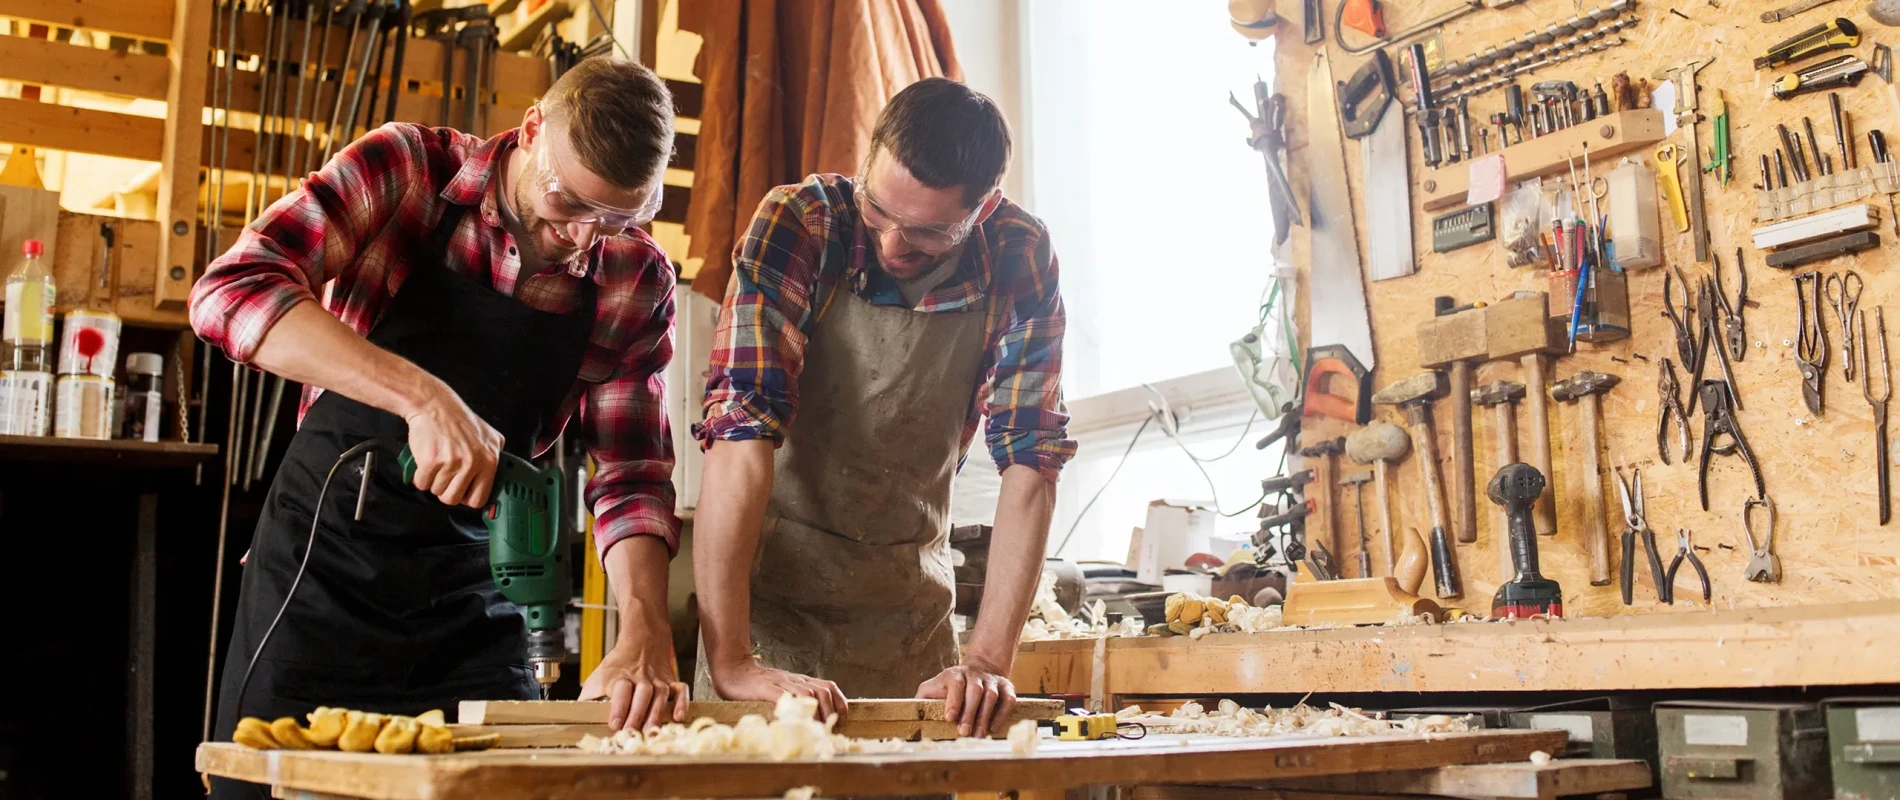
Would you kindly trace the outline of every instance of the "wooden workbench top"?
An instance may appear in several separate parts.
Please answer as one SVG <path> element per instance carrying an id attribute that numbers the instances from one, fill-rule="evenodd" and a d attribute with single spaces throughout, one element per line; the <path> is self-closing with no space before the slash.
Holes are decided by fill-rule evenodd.
<path id="1" fill-rule="evenodd" d="M 1261 693 L 1574 690 L 1597 691 L 1848 685 L 1891 682 L 1900 671 L 1900 601 L 1883 600 L 1811 606 L 1686 612 L 1623 617 L 1282 631 L 1254 634 L 1219 634 L 1192 641 L 1185 637 L 1110 639 L 1103 650 L 1103 692 L 1108 695 L 1223 695 Z M 1023 645 L 1012 676 L 1019 692 L 1038 694 L 1088 694 L 1096 658 L 1094 641 L 1059 641 Z"/>
<path id="2" fill-rule="evenodd" d="M 602 755 L 568 751 L 501 750 L 435 756 L 253 750 L 229 743 L 206 743 L 197 750 L 197 767 L 201 772 L 337 797 L 400 800 L 477 797 L 493 800 L 698 797 L 713 798 L 778 796 L 791 789 L 811 785 L 827 795 L 845 792 L 870 795 L 1069 788 L 1090 785 L 1142 785 L 1262 780 L 1526 760 L 1533 751 L 1562 752 L 1565 732 L 1489 730 L 1437 735 L 1307 739 L 1259 739 L 1156 735 L 1133 741 L 1075 742 L 1043 741 L 1035 756 L 1012 756 L 1006 743 L 990 742 L 970 748 L 782 762 L 768 760 Z"/>

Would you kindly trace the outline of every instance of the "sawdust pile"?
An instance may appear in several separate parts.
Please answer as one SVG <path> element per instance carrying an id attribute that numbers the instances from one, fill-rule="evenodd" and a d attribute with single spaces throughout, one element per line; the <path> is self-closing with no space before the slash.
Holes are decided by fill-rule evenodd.
<path id="1" fill-rule="evenodd" d="M 1058 602 L 1055 591 L 1056 575 L 1046 570 L 1042 575 L 1032 606 L 1030 615 L 1018 639 L 1023 642 L 1094 638 L 1106 636 L 1134 637 L 1142 635 L 1142 629 L 1134 620 L 1124 619 L 1114 627 L 1106 625 L 1106 602 L 1098 600 L 1090 606 L 1091 617 L 1098 622 L 1091 624 L 1070 615 Z"/>
<path id="2" fill-rule="evenodd" d="M 1336 737 L 1444 733 L 1469 730 L 1464 720 L 1441 715 L 1395 720 L 1384 720 L 1366 716 L 1357 710 L 1334 704 L 1327 709 L 1301 704 L 1292 708 L 1256 710 L 1242 707 L 1233 701 L 1224 698 L 1210 714 L 1200 703 L 1190 702 L 1165 715 L 1146 713 L 1138 705 L 1122 709 L 1116 716 L 1123 722 L 1139 722 L 1153 732 L 1248 737 L 1296 736 L 1303 737 Z"/>

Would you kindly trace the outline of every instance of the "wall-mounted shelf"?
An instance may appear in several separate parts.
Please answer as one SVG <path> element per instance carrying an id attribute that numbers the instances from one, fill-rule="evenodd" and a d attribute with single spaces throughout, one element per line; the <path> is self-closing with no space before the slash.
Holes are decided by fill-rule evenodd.
<path id="1" fill-rule="evenodd" d="M 1607 171 L 1611 158 L 1663 140 L 1663 112 L 1657 109 L 1635 109 L 1610 114 L 1507 147 L 1499 151 L 1504 155 L 1507 183 L 1568 171 L 1572 157 L 1577 158 L 1580 171 L 1583 148 L 1588 143 L 1593 168 Z M 1464 205 L 1470 183 L 1470 160 L 1430 171 L 1422 181 L 1423 209 L 1430 211 Z"/>
<path id="2" fill-rule="evenodd" d="M 0 435 L 0 461 L 22 462 L 98 464 L 154 468 L 190 467 L 219 455 L 219 445 L 171 441 L 151 442 L 124 440 L 96 440 Z"/>

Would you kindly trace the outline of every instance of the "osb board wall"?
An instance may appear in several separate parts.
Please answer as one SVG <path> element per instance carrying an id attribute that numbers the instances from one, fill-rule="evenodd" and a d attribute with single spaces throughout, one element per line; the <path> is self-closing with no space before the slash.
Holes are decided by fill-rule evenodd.
<path id="1" fill-rule="evenodd" d="M 1736 246 L 1744 247 L 1749 275 L 1748 356 L 1733 367 L 1745 410 L 1737 414 L 1779 513 L 1774 542 L 1784 573 L 1779 585 L 1747 582 L 1742 573 L 1749 554 L 1739 519 L 1753 483 L 1739 457 L 1712 457 L 1709 512 L 1699 508 L 1696 462 L 1704 426 L 1700 408 L 1689 418 L 1694 447 L 1689 462 L 1663 466 L 1657 455 L 1657 363 L 1675 353 L 1673 328 L 1661 314 L 1662 268 L 1630 274 L 1633 336 L 1621 342 L 1577 345 L 1577 352 L 1552 363 L 1553 382 L 1585 369 L 1618 374 L 1624 381 L 1603 400 L 1604 504 L 1615 575 L 1623 520 L 1610 467 L 1619 461 L 1642 470 L 1648 514 L 1665 567 L 1676 549 L 1676 529 L 1688 528 L 1712 577 L 1715 608 L 1743 608 L 1900 597 L 1900 522 L 1878 526 L 1872 414 L 1858 384 L 1847 384 L 1841 372 L 1841 325 L 1828 313 L 1830 350 L 1823 417 L 1810 416 L 1802 402 L 1794 349 L 1796 300 L 1791 271 L 1769 269 L 1750 244 L 1758 156 L 1777 144 L 1776 121 L 1796 125 L 1809 114 L 1830 153 L 1833 146 L 1825 92 L 1778 102 L 1768 92 L 1776 72 L 1755 72 L 1750 61 L 1772 44 L 1820 21 L 1843 15 L 1862 25 L 1863 42 L 1855 52 L 1871 61 L 1873 41 L 1900 39 L 1900 32 L 1869 21 L 1862 2 L 1837 2 L 1775 24 L 1759 22 L 1759 12 L 1781 3 L 1714 0 L 1674 3 L 1643 0 L 1621 47 L 1519 77 L 1522 85 L 1559 78 L 1590 86 L 1621 70 L 1642 78 L 1696 53 L 1715 57 L 1700 75 L 1705 109 L 1716 88 L 1727 92 L 1736 174 L 1729 186 L 1704 178 L 1714 251 L 1731 270 Z M 1434 295 L 1495 302 L 1518 290 L 1549 290 L 1544 269 L 1510 269 L 1495 242 L 1440 255 L 1430 253 L 1430 215 L 1417 204 L 1425 167 L 1408 117 L 1417 275 L 1367 284 L 1378 362 L 1374 383 L 1383 386 L 1417 372 L 1416 326 L 1431 316 Z M 1591 587 L 1584 538 L 1580 408 L 1552 402 L 1549 408 L 1559 534 L 1539 539 L 1544 574 L 1562 583 L 1570 617 L 1687 610 L 1703 606 L 1688 564 L 1681 568 L 1674 607 L 1658 603 L 1638 544 L 1636 605 L 1624 607 L 1616 585 Z M 1496 470 L 1491 414 L 1475 408 L 1478 540 L 1455 548 L 1466 591 L 1462 606 L 1484 610 L 1505 575 L 1495 507 L 1484 496 L 1484 484 Z M 1589 0 L 1527 0 L 1514 8 L 1480 11 L 1443 29 L 1447 57 L 1455 59 L 1601 5 Z M 1314 46 L 1301 44 L 1296 10 L 1278 38 L 1279 89 L 1289 97 L 1292 181 L 1306 208 L 1306 87 Z M 1900 126 L 1876 76 L 1841 92 L 1857 139 L 1857 163 L 1872 163 L 1864 133 L 1875 128 L 1900 136 Z M 1855 268 L 1867 281 L 1861 304 L 1866 311 L 1896 296 L 1900 276 L 1885 269 L 1897 247 L 1888 222 L 1880 249 L 1811 266 L 1826 273 Z M 1393 472 L 1399 528 L 1429 536 L 1430 518 L 1415 453 Z M 1344 532 L 1338 564 L 1352 565 L 1357 551 L 1351 490 L 1343 487 L 1335 497 L 1315 489 L 1321 531 L 1330 517 Z M 1387 26 L 1395 32 L 1454 5 L 1446 0 L 1425 3 L 1384 3 Z M 1695 279 L 1711 267 L 1695 262 L 1688 234 L 1676 235 L 1663 211 L 1667 259 Z M 1443 475 L 1450 488 L 1450 406 L 1440 401 L 1434 412 Z M 1345 81 L 1363 60 L 1332 49 L 1329 1 L 1326 39 L 1335 79 Z M 1302 438 L 1307 444 L 1348 432 L 1350 425 L 1309 417 Z M 1473 383 L 1527 379 L 1515 362 L 1481 366 Z M 1363 209 L 1364 188 L 1355 141 L 1345 147 L 1356 208 Z M 1502 89 L 1472 99 L 1471 114 L 1479 120 L 1504 109 Z M 1529 406 L 1519 404 L 1520 459 L 1529 460 Z M 1292 255 L 1304 272 L 1310 247 L 1307 229 L 1297 228 Z M 1376 553 L 1377 498 L 1370 483 L 1364 491 Z M 1403 424 L 1395 408 L 1378 407 L 1377 418 Z M 1894 347 L 1900 360 L 1900 304 L 1895 304 Z M 1368 231 L 1362 210 L 1357 221 L 1361 240 L 1391 231 Z M 1636 151 L 1654 168 L 1654 145 Z M 1669 140 L 1687 147 L 1687 130 L 1678 130 Z M 1596 175 L 1613 166 L 1613 159 L 1597 159 Z M 1705 147 L 1714 139 L 1706 122 L 1700 131 Z M 1678 380 L 1687 389 L 1691 376 L 1678 365 Z M 1430 597 L 1433 584 L 1429 574 L 1420 593 Z M 1341 457 L 1341 473 L 1356 467 Z"/>

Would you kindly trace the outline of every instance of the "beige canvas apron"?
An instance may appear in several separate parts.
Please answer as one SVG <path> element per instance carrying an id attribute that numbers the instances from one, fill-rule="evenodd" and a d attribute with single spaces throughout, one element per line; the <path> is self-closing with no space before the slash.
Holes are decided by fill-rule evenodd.
<path id="1" fill-rule="evenodd" d="M 751 636 L 763 665 L 834 681 L 848 697 L 910 697 L 927 680 L 959 660 L 952 622 L 953 574 L 948 538 L 951 491 L 963 426 L 980 382 L 987 342 L 983 301 L 962 312 L 929 313 L 873 304 L 841 287 L 817 321 L 807 343 L 796 417 L 775 457 L 773 487 L 751 584 Z M 714 698 L 702 642 L 695 678 L 694 697 Z"/>

